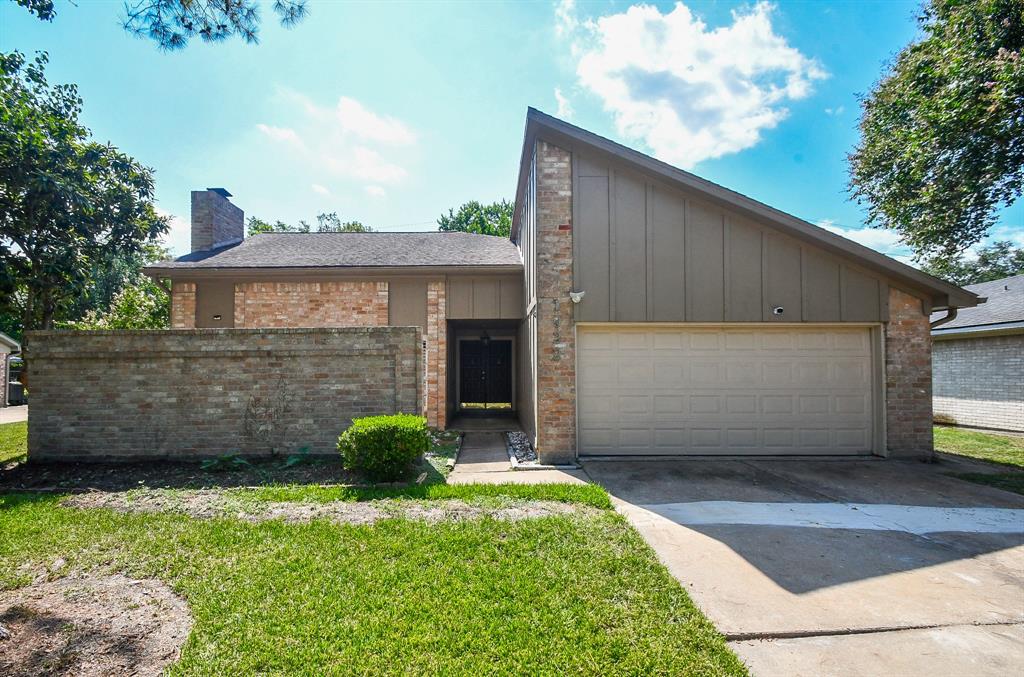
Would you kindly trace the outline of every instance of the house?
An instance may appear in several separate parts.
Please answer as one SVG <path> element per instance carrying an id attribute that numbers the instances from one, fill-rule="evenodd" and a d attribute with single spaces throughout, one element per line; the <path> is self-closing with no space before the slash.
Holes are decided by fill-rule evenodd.
<path id="1" fill-rule="evenodd" d="M 0 384 L 0 407 L 7 407 L 10 403 L 10 359 L 12 355 L 20 352 L 20 344 L 12 338 L 1 332 L 0 333 L 0 380 L 2 380 L 2 384 Z"/>
<path id="2" fill-rule="evenodd" d="M 966 290 L 987 299 L 984 305 L 960 310 L 951 320 L 933 328 L 933 405 L 935 421 L 967 426 L 1024 432 L 1024 274 L 968 286 Z"/>
<path id="3" fill-rule="evenodd" d="M 510 240 L 462 233 L 267 234 L 243 239 L 243 215 L 221 188 L 192 193 L 192 254 L 146 269 L 150 276 L 171 280 L 173 328 L 377 325 L 420 326 L 426 351 L 426 416 L 441 428 L 463 411 L 499 409 L 516 415 L 544 463 L 564 463 L 582 456 L 861 454 L 915 455 L 932 453 L 930 313 L 977 306 L 978 296 L 768 206 L 530 108 L 520 163 L 513 228 Z"/>

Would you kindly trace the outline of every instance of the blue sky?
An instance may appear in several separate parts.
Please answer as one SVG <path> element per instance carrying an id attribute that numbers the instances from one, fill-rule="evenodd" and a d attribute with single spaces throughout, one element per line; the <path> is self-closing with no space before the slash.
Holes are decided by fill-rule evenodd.
<path id="1" fill-rule="evenodd" d="M 857 140 L 858 93 L 866 92 L 882 72 L 884 63 L 916 35 L 916 2 L 652 3 L 602 2 L 309 2 L 309 17 L 290 31 L 277 26 L 266 2 L 260 44 L 194 42 L 181 52 L 161 53 L 152 42 L 131 37 L 120 28 L 121 1 L 80 0 L 77 7 L 60 0 L 55 22 L 42 23 L 11 2 L 0 3 L 0 48 L 50 52 L 49 81 L 77 83 L 85 103 L 83 119 L 99 140 L 108 140 L 155 169 L 159 209 L 176 217 L 169 244 L 180 254 L 186 249 L 190 189 L 225 186 L 248 215 L 295 222 L 328 210 L 383 230 L 429 230 L 442 212 L 465 201 L 512 198 L 526 110 L 531 105 L 813 222 L 823 224 L 887 253 L 906 257 L 892 232 L 863 229 L 862 211 L 847 198 L 845 157 Z M 1003 211 L 995 235 L 1024 245 L 1024 204 Z"/>

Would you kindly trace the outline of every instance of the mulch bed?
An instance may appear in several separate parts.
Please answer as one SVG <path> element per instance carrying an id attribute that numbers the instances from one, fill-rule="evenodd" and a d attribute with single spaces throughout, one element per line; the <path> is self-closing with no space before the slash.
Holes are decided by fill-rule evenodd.
<path id="1" fill-rule="evenodd" d="M 176 660 L 192 626 L 192 620 L 187 604 L 160 581 L 131 579 L 122 575 L 71 577 L 37 583 L 18 589 L 0 592 L 0 675 L 159 675 Z"/>

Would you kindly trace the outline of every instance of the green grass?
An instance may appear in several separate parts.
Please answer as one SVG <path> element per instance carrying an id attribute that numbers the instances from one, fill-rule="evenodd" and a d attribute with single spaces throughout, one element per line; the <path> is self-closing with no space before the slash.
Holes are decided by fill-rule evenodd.
<path id="1" fill-rule="evenodd" d="M 951 476 L 1017 493 L 1024 494 L 1024 438 L 965 430 L 949 427 L 935 426 L 934 433 L 936 450 L 987 462 L 1005 470 L 1007 472 L 983 473 L 950 473 Z"/>
<path id="2" fill-rule="evenodd" d="M 27 422 L 0 424 L 0 464 L 24 460 L 27 454 Z"/>
<path id="3" fill-rule="evenodd" d="M 26 585 L 48 563 L 64 557 L 67 569 L 119 570 L 136 577 L 157 577 L 167 582 L 189 602 L 196 623 L 172 674 L 302 673 L 307 674 L 677 674 L 700 675 L 746 674 L 744 668 L 635 531 L 614 511 L 510 522 L 487 519 L 436 524 L 390 519 L 371 526 L 343 526 L 319 520 L 307 524 L 247 523 L 232 519 L 198 520 L 174 514 L 124 514 L 111 511 L 62 509 L 53 495 L 6 494 L 0 498 L 0 589 Z M 515 494 L 608 505 L 599 487 L 452 487 L 424 487 L 424 499 Z M 287 487 L 266 490 L 265 497 L 327 500 L 330 494 Z"/>
<path id="4" fill-rule="evenodd" d="M 1024 437 L 1017 437 L 964 430 L 950 427 L 936 426 L 934 430 L 935 447 L 938 451 L 965 456 L 976 459 L 1024 469 Z"/>

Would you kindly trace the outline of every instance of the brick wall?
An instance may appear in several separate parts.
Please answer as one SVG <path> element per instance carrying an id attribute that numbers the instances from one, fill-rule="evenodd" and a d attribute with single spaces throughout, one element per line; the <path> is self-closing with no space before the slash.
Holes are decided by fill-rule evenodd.
<path id="1" fill-rule="evenodd" d="M 425 414 L 429 425 L 444 429 L 447 423 L 447 331 L 446 308 L 446 284 L 444 280 L 428 282 L 427 293 L 427 312 L 425 341 L 427 346 L 426 359 L 426 376 L 425 389 L 426 393 Z"/>
<path id="2" fill-rule="evenodd" d="M 153 331 L 32 332 L 25 338 L 32 355 L 32 411 L 29 426 L 29 455 L 31 459 L 188 458 L 234 453 L 254 455 L 289 453 L 307 446 L 315 454 L 335 454 L 337 437 L 356 415 L 421 411 L 422 357 L 420 331 L 415 328 L 382 327 L 376 328 L 258 329 L 213 329 Z"/>
<path id="3" fill-rule="evenodd" d="M 902 457 L 931 458 L 933 454 L 931 345 L 929 316 L 923 312 L 921 299 L 894 288 L 890 288 L 889 301 L 889 320 L 885 327 L 886 434 L 889 457 Z"/>
<path id="4" fill-rule="evenodd" d="M 171 312 L 171 329 L 178 329 L 194 328 L 195 324 L 196 306 L 196 284 L 189 282 L 173 282 L 172 287 Z"/>
<path id="5" fill-rule="evenodd" d="M 536 447 L 541 463 L 566 463 L 575 460 L 575 340 L 572 304 L 568 294 L 572 288 L 572 184 L 571 153 L 539 140 L 536 151 L 536 275 L 537 367 L 536 404 L 537 416 Z"/>
<path id="6" fill-rule="evenodd" d="M 1019 431 L 1024 431 L 1024 334 L 934 341 L 932 350 L 933 360 L 933 402 L 934 416 L 937 421 L 969 426 Z"/>
<path id="7" fill-rule="evenodd" d="M 235 285 L 235 327 L 315 327 L 388 326 L 388 282 L 339 281 L 335 282 L 262 282 L 240 283 Z"/>

